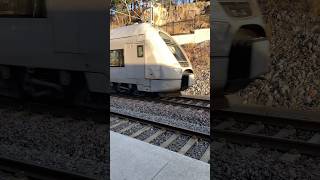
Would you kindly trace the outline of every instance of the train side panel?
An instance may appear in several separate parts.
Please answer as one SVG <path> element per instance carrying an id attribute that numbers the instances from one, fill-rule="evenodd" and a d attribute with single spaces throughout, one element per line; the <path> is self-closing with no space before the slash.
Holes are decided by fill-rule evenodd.
<path id="1" fill-rule="evenodd" d="M 111 77 L 111 82 L 116 82 L 117 84 L 121 83 L 125 84 L 136 85 L 137 90 L 141 91 L 150 90 L 150 80 L 145 78 L 145 59 L 148 55 L 144 39 L 144 35 L 134 36 L 112 39 L 111 40 L 111 51 L 113 50 L 117 51 L 118 50 L 123 50 L 124 62 L 123 66 L 114 66 L 110 67 L 112 76 Z M 143 55 L 140 57 L 138 57 L 138 47 L 142 48 Z"/>
<path id="2" fill-rule="evenodd" d="M 71 0 L 67 1 L 59 0 L 47 0 L 43 7 L 45 12 L 45 16 L 35 17 L 0 17 L 0 34 L 1 38 L 0 45 L 0 65 L 14 66 L 38 69 L 48 69 L 60 71 L 63 70 L 73 72 L 82 72 L 86 78 L 90 91 L 95 92 L 106 93 L 109 75 L 108 68 L 108 58 L 107 53 L 109 28 L 107 22 L 108 13 L 105 11 L 108 7 L 108 2 L 101 0 Z"/>

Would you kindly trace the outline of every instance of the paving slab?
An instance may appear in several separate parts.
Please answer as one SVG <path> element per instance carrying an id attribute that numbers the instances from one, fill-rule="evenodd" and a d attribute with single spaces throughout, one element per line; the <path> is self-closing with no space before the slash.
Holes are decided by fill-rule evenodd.
<path id="1" fill-rule="evenodd" d="M 152 145 L 124 135 L 110 131 L 110 160 L 111 180 L 182 180 L 210 180 L 210 168 L 209 164 L 168 150 L 154 145 Z"/>

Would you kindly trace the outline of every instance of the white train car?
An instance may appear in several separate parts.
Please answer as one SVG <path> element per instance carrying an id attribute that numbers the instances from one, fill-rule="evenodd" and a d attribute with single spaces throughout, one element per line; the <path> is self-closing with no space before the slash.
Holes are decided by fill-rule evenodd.
<path id="1" fill-rule="evenodd" d="M 211 50 L 211 58 L 213 62 L 212 70 L 213 86 L 215 92 L 227 94 L 228 93 L 232 93 L 244 87 L 252 81 L 267 72 L 268 72 L 270 66 L 268 32 L 266 25 L 263 20 L 263 17 L 260 11 L 259 6 L 256 0 L 213 0 L 211 6 L 212 10 L 211 25 L 211 35 L 212 39 Z"/>
<path id="2" fill-rule="evenodd" d="M 111 87 L 117 91 L 124 92 L 130 91 L 153 92 L 178 92 L 192 86 L 194 80 L 194 76 L 191 64 L 184 51 L 173 39 L 170 35 L 154 27 L 150 24 L 144 23 L 121 27 L 113 30 L 112 30 L 110 34 L 110 79 Z"/>

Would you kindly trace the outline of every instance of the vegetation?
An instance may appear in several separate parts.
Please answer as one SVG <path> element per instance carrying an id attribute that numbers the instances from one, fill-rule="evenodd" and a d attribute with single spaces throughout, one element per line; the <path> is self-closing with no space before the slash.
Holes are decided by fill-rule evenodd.
<path id="1" fill-rule="evenodd" d="M 141 11 L 141 9 L 146 9 L 150 2 L 156 3 L 159 3 L 163 5 L 164 7 L 171 8 L 171 6 L 179 4 L 191 3 L 201 1 L 209 1 L 207 0 L 111 0 L 111 9 L 113 12 L 116 11 L 120 13 L 123 13 L 130 14 L 130 11 Z M 112 15 L 117 15 L 114 13 L 112 13 Z"/>

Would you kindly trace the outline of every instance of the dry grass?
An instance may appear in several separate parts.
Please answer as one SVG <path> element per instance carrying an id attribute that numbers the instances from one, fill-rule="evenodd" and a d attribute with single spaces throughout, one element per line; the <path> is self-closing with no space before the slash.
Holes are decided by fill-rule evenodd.
<path id="1" fill-rule="evenodd" d="M 168 17 L 166 19 L 167 27 L 165 27 L 169 33 L 189 33 L 196 29 L 202 28 L 206 28 L 210 27 L 209 17 L 207 14 L 203 15 L 200 15 L 206 12 L 207 8 L 206 8 L 208 4 L 205 2 L 196 2 L 198 3 L 193 3 L 189 4 L 179 5 L 170 9 L 167 9 L 168 13 Z M 129 22 L 128 16 L 118 14 L 118 16 L 111 19 L 111 29 L 128 24 Z M 195 19 L 194 29 L 192 26 L 194 24 L 190 24 L 190 22 L 184 22 L 177 24 L 173 25 L 169 22 L 174 22 L 186 20 L 190 20 L 191 19 Z"/>

